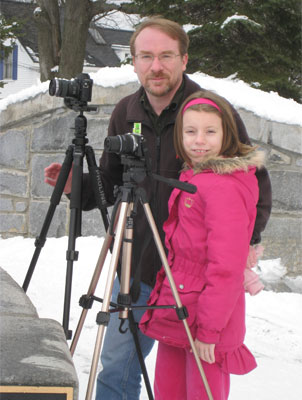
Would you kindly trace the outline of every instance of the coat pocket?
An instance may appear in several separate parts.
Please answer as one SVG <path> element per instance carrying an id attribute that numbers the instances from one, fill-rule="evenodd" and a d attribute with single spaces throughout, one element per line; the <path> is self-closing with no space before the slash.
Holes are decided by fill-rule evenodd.
<path id="1" fill-rule="evenodd" d="M 204 286 L 202 278 L 186 274 L 185 272 L 175 271 L 173 275 L 174 280 L 180 300 L 183 306 L 185 306 L 188 312 L 187 322 L 189 326 L 193 325 L 196 319 L 196 315 L 198 299 L 201 292 Z M 157 305 L 176 305 L 176 303 L 169 283 L 167 277 L 166 277 L 163 282 L 161 290 L 157 301 Z M 175 309 L 169 308 L 171 309 L 163 309 L 161 312 L 161 318 L 164 318 L 172 322 L 181 322 L 179 319 Z"/>

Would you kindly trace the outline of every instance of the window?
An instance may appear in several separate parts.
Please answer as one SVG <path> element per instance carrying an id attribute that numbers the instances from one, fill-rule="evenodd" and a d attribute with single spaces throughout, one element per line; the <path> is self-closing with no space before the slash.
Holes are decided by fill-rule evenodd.
<path id="1" fill-rule="evenodd" d="M 0 80 L 17 80 L 17 74 L 18 54 L 18 48 L 19 47 L 15 46 L 12 52 L 4 59 L 0 60 Z"/>

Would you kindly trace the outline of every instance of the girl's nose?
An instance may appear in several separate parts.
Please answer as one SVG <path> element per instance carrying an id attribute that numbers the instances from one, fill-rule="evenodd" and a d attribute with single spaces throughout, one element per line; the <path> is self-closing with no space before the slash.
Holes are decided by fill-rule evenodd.
<path id="1" fill-rule="evenodd" d="M 197 134 L 195 139 L 196 141 L 196 143 L 204 144 L 206 142 L 206 138 L 205 136 L 202 132 L 198 132 L 198 134 Z"/>

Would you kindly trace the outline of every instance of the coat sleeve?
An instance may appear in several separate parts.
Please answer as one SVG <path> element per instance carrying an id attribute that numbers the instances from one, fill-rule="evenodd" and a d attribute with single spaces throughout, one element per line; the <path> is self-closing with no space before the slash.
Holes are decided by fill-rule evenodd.
<path id="1" fill-rule="evenodd" d="M 272 205 L 272 191 L 270 179 L 267 169 L 263 167 L 256 172 L 256 176 L 258 181 L 259 191 L 259 200 L 257 206 L 257 213 L 255 225 L 250 245 L 253 245 L 261 242 L 261 234 L 264 230 L 270 217 Z M 247 144 L 252 144 L 249 138 L 244 124 L 238 112 L 234 108 L 233 110 L 234 116 L 237 126 L 239 138 L 241 142 Z"/>
<path id="2" fill-rule="evenodd" d="M 238 184 L 229 177 L 227 184 L 220 181 L 206 190 L 201 196 L 204 203 L 204 221 L 207 233 L 207 257 L 205 273 L 205 286 L 199 297 L 197 313 L 197 338 L 207 343 L 219 343 L 221 331 L 225 328 L 232 314 L 238 299 L 243 292 L 244 271 L 248 252 L 250 238 L 256 212 L 256 198 L 253 206 L 248 211 L 246 200 Z"/>

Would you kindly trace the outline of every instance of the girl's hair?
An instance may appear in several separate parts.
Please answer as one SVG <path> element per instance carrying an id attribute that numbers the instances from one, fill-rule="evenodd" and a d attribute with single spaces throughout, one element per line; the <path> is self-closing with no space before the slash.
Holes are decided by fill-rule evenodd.
<path id="1" fill-rule="evenodd" d="M 181 56 L 185 55 L 188 51 L 189 43 L 189 38 L 182 26 L 175 22 L 164 18 L 160 16 L 153 16 L 155 17 L 150 17 L 145 20 L 141 23 L 133 34 L 130 40 L 130 47 L 131 55 L 134 57 L 136 53 L 135 48 L 135 41 L 137 37 L 144 29 L 149 27 L 154 28 L 164 33 L 173 39 L 179 41 L 179 49 Z"/>
<path id="2" fill-rule="evenodd" d="M 229 103 L 222 97 L 210 91 L 201 90 L 194 93 L 187 98 L 182 104 L 177 116 L 174 131 L 174 144 L 177 156 L 190 165 L 191 162 L 184 149 L 183 142 L 183 114 L 186 109 L 197 111 L 205 111 L 214 113 L 220 117 L 222 121 L 223 134 L 222 145 L 219 155 L 227 157 L 243 156 L 254 150 L 254 147 L 240 142 L 236 122 L 234 117 L 234 113 Z M 218 107 L 206 103 L 204 104 L 194 104 L 186 108 L 186 105 L 194 99 L 207 99 L 215 103 Z"/>

